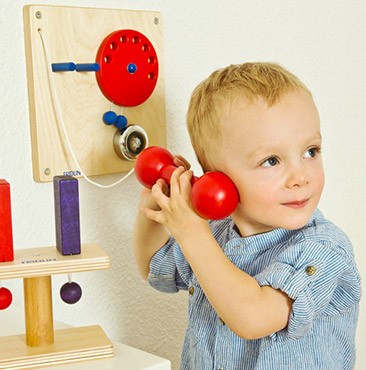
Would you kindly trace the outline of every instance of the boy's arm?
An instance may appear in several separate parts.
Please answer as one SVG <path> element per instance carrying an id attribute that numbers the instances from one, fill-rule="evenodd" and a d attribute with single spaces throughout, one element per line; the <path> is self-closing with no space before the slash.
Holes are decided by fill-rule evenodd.
<path id="1" fill-rule="evenodd" d="M 159 208 L 151 196 L 151 191 L 148 189 L 143 189 L 141 195 L 139 207 L 134 225 L 133 236 L 133 242 L 135 258 L 139 272 L 144 279 L 147 280 L 149 272 L 149 267 L 151 259 L 156 252 L 166 243 L 169 238 L 169 235 L 166 229 L 163 225 L 149 219 L 146 216 L 141 210 L 142 208 L 146 207 L 150 209 L 159 210 Z"/>
<path id="2" fill-rule="evenodd" d="M 229 261 L 212 235 L 208 222 L 195 213 L 189 201 L 191 173 L 181 168 L 173 173 L 171 180 L 171 191 L 170 198 L 166 197 L 162 191 L 160 183 L 152 187 L 152 194 L 160 206 L 162 210 L 157 212 L 151 209 L 144 209 L 145 216 L 166 226 L 174 236 L 197 278 L 208 299 L 219 316 L 233 332 L 246 339 L 254 339 L 266 336 L 285 328 L 288 323 L 292 305 L 292 301 L 285 293 L 267 286 L 261 287 L 255 279 L 238 268 Z"/>
<path id="3" fill-rule="evenodd" d="M 196 234 L 187 234 L 177 240 L 197 279 L 210 302 L 219 316 L 234 333 L 246 339 L 256 339 L 267 336 L 283 329 L 287 326 L 292 306 L 292 300 L 284 293 L 269 286 L 261 287 L 255 279 L 238 268 L 228 259 L 213 237 L 209 229 L 202 228 L 196 225 Z"/>
<path id="4" fill-rule="evenodd" d="M 147 280 L 150 268 L 150 262 L 155 253 L 166 244 L 170 236 L 165 226 L 148 218 L 142 209 L 149 209 L 155 211 L 160 211 L 161 209 L 154 199 L 151 194 L 151 190 L 144 188 L 142 192 L 139 207 L 136 218 L 133 233 L 133 241 L 135 258 L 140 273 L 143 278 Z M 176 167 L 180 166 L 187 170 L 191 167 L 189 163 L 183 156 L 174 156 L 174 163 Z M 158 179 L 157 185 L 163 194 L 167 194 L 169 191 L 168 187 L 164 180 Z"/>

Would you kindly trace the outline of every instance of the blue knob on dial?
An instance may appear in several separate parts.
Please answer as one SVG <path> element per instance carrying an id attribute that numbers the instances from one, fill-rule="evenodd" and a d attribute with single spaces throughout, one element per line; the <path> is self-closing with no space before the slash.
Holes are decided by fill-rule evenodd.
<path id="1" fill-rule="evenodd" d="M 137 70 L 137 65 L 134 63 L 129 63 L 127 67 L 127 69 L 130 74 L 134 74 Z"/>

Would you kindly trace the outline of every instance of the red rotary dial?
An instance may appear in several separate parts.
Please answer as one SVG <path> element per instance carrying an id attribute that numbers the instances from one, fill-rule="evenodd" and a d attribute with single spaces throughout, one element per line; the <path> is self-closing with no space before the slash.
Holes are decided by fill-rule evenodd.
<path id="1" fill-rule="evenodd" d="M 143 34 L 135 30 L 129 29 L 114 31 L 106 37 L 101 44 L 97 52 L 96 61 L 99 64 L 100 68 L 96 75 L 97 81 L 100 88 L 105 97 L 112 102 L 117 105 L 130 107 L 142 104 L 150 97 L 154 90 L 158 80 L 159 66 L 156 52 L 150 40 Z"/>

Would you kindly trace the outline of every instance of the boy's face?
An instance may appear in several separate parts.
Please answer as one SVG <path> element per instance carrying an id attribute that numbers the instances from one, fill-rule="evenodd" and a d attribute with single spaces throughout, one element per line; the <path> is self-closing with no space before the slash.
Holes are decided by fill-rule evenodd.
<path id="1" fill-rule="evenodd" d="M 221 152 L 215 162 L 217 169 L 227 174 L 237 186 L 240 197 L 240 204 L 232 216 L 243 237 L 269 231 L 276 228 L 295 229 L 305 226 L 318 204 L 324 184 L 324 175 L 320 152 L 321 144 L 320 126 L 318 112 L 312 99 L 307 93 L 300 91 L 289 94 L 282 98 L 280 102 L 270 108 L 262 99 L 258 99 L 254 102 L 250 103 L 244 99 L 238 100 L 222 118 L 222 127 L 226 128 L 223 134 L 223 144 Z"/>

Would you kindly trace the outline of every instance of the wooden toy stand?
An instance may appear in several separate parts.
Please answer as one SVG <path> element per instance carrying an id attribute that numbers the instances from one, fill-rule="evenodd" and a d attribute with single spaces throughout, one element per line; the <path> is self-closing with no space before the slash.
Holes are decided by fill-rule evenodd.
<path id="1" fill-rule="evenodd" d="M 15 251 L 14 261 L 0 263 L 0 280 L 16 278 L 23 278 L 24 284 L 24 302 L 26 334 L 0 337 L 0 369 L 23 369 L 35 367 L 47 366 L 77 361 L 95 359 L 113 356 L 113 345 L 107 337 L 100 326 L 79 327 L 60 330 L 53 330 L 51 275 L 56 274 L 67 274 L 75 272 L 91 271 L 110 268 L 109 256 L 96 244 L 84 244 L 80 255 L 62 256 L 55 247 L 47 247 L 24 249 Z"/>

